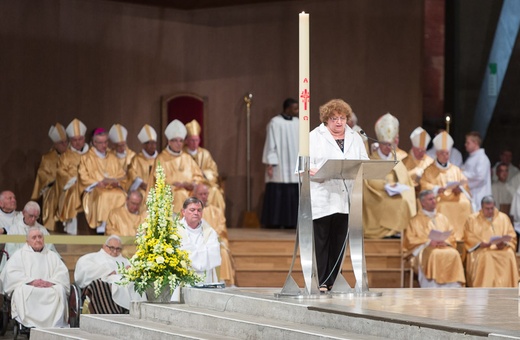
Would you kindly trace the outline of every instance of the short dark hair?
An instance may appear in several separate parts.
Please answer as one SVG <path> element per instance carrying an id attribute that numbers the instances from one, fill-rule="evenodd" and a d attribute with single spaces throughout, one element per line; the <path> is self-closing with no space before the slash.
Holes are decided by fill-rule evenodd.
<path id="1" fill-rule="evenodd" d="M 288 98 L 284 100 L 283 105 L 283 110 L 285 113 L 285 110 L 294 104 L 298 104 L 298 103 L 295 99 L 291 98 Z"/>
<path id="2" fill-rule="evenodd" d="M 204 206 L 203 202 L 199 199 L 195 197 L 190 197 L 186 199 L 183 204 L 183 208 L 181 209 L 185 209 L 191 204 L 200 204 L 203 209 L 204 207 Z"/>

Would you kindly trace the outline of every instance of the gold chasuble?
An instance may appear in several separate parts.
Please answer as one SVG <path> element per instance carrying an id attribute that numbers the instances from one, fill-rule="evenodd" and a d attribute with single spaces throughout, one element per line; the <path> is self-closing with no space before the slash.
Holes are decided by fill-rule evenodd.
<path id="1" fill-rule="evenodd" d="M 43 155 L 38 169 L 34 186 L 33 191 L 31 196 L 31 200 L 36 201 L 42 196 L 42 209 L 41 213 L 43 224 L 47 229 L 51 231 L 55 230 L 55 226 L 58 203 L 60 193 L 56 181 L 58 166 L 60 155 L 53 147 L 50 151 Z"/>
<path id="2" fill-rule="evenodd" d="M 402 161 L 408 157 L 408 153 L 405 151 L 397 147 L 396 147 L 395 151 L 397 160 L 400 161 Z M 376 152 L 375 154 L 377 154 Z"/>
<path id="3" fill-rule="evenodd" d="M 468 197 L 470 193 L 466 178 L 457 166 L 450 164 L 445 168 L 441 167 L 436 160 L 431 165 L 426 168 L 420 181 L 421 190 L 431 190 L 437 193 L 437 189 L 442 188 L 446 188 L 449 184 L 463 182 L 464 191 L 459 194 L 454 193 L 450 188 L 446 189 L 443 193 L 437 195 L 438 204 L 437 205 L 437 211 L 446 216 L 454 228 L 456 241 L 461 241 L 464 233 L 464 224 L 472 211 L 470 198 Z"/>
<path id="4" fill-rule="evenodd" d="M 89 152 L 82 157 L 80 163 L 78 172 L 79 174 L 81 192 L 84 191 L 83 198 L 83 206 L 86 218 L 90 228 L 95 228 L 107 221 L 110 210 L 124 205 L 126 200 L 126 194 L 124 190 L 126 183 L 126 175 L 118 159 L 113 153 L 107 152 L 105 157 L 101 157 L 93 147 Z M 115 185 L 102 188 L 95 184 L 106 179 L 113 179 L 119 181 L 121 187 Z"/>
<path id="5" fill-rule="evenodd" d="M 467 219 L 464 238 L 465 246 L 468 251 L 466 263 L 466 276 L 469 287 L 517 287 L 519 278 L 515 251 L 517 242 L 516 234 L 513 228 L 509 217 L 505 214 L 500 212 L 495 208 L 493 217 L 491 221 L 486 218 L 481 211 L 473 214 Z M 494 244 L 489 247 L 483 248 L 477 246 L 482 242 L 489 243 L 492 236 L 503 236 L 510 235 L 512 239 L 504 249 L 500 250 Z M 476 250 L 471 251 L 476 247 Z"/>
<path id="6" fill-rule="evenodd" d="M 222 210 L 222 212 L 225 212 L 225 201 L 222 190 L 219 186 L 218 180 L 219 180 L 218 168 L 216 163 L 207 149 L 198 146 L 197 152 L 193 155 L 185 145 L 184 151 L 191 156 L 199 166 L 203 174 L 204 178 L 208 181 L 209 185 L 209 193 L 208 200 L 209 204 L 214 206 Z"/>
<path id="7" fill-rule="evenodd" d="M 203 180 L 203 175 L 199 167 L 190 155 L 184 152 L 177 153 L 171 152 L 167 146 L 158 156 L 157 159 L 156 164 L 160 163 L 164 170 L 166 181 L 171 187 L 174 200 L 173 213 L 179 213 L 185 200 L 190 196 L 191 192 L 182 187 L 176 186 L 175 183 L 180 182 L 178 183 L 186 182 L 194 184 L 199 183 Z M 155 182 L 155 169 L 151 172 L 154 174 L 153 178 Z M 148 185 L 149 188 L 155 184 L 152 183 Z"/>
<path id="8" fill-rule="evenodd" d="M 417 259 L 425 276 L 429 280 L 435 280 L 436 283 L 441 284 L 456 282 L 463 284 L 466 282 L 462 263 L 460 255 L 456 248 L 457 244 L 453 232 L 445 242 L 450 246 L 440 247 L 425 246 L 418 254 Z M 431 230 L 436 230 L 442 232 L 449 231 L 453 231 L 453 227 L 444 215 L 436 213 L 433 219 L 429 217 L 421 210 L 410 221 L 408 228 L 404 231 L 403 247 L 405 252 L 411 252 L 429 242 L 429 234 Z"/>
<path id="9" fill-rule="evenodd" d="M 78 168 L 82 154 L 69 148 L 60 158 L 58 165 L 57 178 L 58 190 L 60 194 L 58 205 L 58 217 L 60 221 L 64 222 L 76 217 L 79 212 L 82 212 L 81 193 L 79 188 L 78 173 Z M 88 144 L 84 146 L 88 151 Z"/>
<path id="10" fill-rule="evenodd" d="M 414 188 L 413 184 L 403 163 L 399 162 L 387 176 L 384 180 L 365 180 L 363 190 L 363 213 L 364 237 L 374 239 L 387 237 L 403 231 L 407 226 L 411 218 L 416 212 L 416 204 Z M 385 189 L 385 184 L 394 184 L 397 183 L 404 184 L 411 188 L 393 196 L 390 196 Z M 375 151 L 370 158 L 373 160 L 380 160 L 379 152 Z"/>
<path id="11" fill-rule="evenodd" d="M 219 278 L 225 281 L 227 286 L 235 284 L 235 274 L 234 263 L 231 252 L 229 248 L 229 243 L 226 224 L 226 218 L 220 209 L 212 205 L 207 205 L 203 211 L 203 218 L 218 234 L 221 246 L 220 251 L 222 260 L 220 268 Z"/>
<path id="12" fill-rule="evenodd" d="M 138 214 L 134 214 L 130 213 L 125 203 L 124 205 L 118 208 L 112 209 L 109 213 L 107 221 L 106 230 L 105 235 L 130 236 L 136 236 L 138 226 L 143 223 L 145 218 L 146 212 L 142 212 Z"/>
<path id="13" fill-rule="evenodd" d="M 128 148 L 126 148 L 126 155 L 123 157 L 119 157 L 115 149 L 111 150 L 110 152 L 114 154 L 119 161 L 126 174 L 133 159 L 136 155 L 136 153 L 132 150 Z"/>
<path id="14" fill-rule="evenodd" d="M 431 165 L 435 161 L 429 156 L 424 153 L 423 159 L 419 160 L 416 159 L 411 150 L 407 156 L 403 161 L 403 163 L 407 169 L 410 176 L 414 184 L 416 189 L 416 193 L 419 193 L 421 190 L 420 183 L 420 179 L 426 168 Z"/>

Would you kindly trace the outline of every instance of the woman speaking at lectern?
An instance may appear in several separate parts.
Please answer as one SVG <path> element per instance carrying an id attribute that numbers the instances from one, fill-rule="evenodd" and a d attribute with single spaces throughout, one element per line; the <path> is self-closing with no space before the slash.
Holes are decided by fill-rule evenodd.
<path id="1" fill-rule="evenodd" d="M 352 160 L 369 160 L 362 137 L 346 124 L 352 113 L 350 105 L 340 99 L 334 99 L 319 107 L 321 124 L 310 132 L 309 142 L 310 154 L 310 185 L 315 248 L 319 283 L 321 291 L 330 290 L 338 273 L 343 255 L 343 247 L 348 229 L 349 200 L 354 181 L 337 179 L 323 180 L 313 180 L 313 176 L 329 159 Z"/>

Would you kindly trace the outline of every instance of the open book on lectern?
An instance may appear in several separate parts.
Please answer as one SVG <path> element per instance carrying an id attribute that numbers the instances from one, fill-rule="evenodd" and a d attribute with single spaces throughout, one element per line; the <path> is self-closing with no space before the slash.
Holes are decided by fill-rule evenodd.
<path id="1" fill-rule="evenodd" d="M 314 180 L 343 179 L 355 179 L 360 165 L 363 164 L 363 179 L 382 179 L 393 169 L 396 164 L 394 161 L 376 160 L 340 160 L 330 159 L 324 164 L 312 178 Z"/>

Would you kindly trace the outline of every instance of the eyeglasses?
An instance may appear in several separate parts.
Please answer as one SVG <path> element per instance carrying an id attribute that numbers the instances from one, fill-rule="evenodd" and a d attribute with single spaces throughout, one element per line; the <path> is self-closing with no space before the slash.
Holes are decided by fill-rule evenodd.
<path id="1" fill-rule="evenodd" d="M 120 252 L 122 251 L 122 248 L 121 247 L 117 247 L 109 246 L 107 244 L 107 248 L 111 251 Z"/>
<path id="2" fill-rule="evenodd" d="M 338 120 L 345 121 L 346 121 L 346 117 L 341 116 L 339 117 L 335 116 L 337 117 L 330 117 L 329 120 L 331 120 L 333 122 L 337 122 Z"/>

